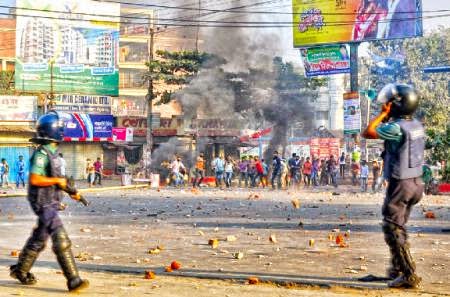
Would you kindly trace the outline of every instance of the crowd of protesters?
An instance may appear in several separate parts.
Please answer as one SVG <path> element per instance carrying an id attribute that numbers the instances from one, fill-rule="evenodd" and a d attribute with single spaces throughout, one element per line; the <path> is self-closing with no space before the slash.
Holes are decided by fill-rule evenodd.
<path id="1" fill-rule="evenodd" d="M 380 191 L 383 185 L 382 172 L 382 163 L 374 159 L 370 167 L 367 161 L 361 160 L 358 152 L 350 154 L 343 153 L 339 156 L 330 155 L 326 158 L 320 158 L 316 156 L 300 156 L 294 153 L 287 159 L 282 157 L 276 150 L 269 162 L 256 156 L 243 156 L 239 159 L 235 159 L 231 156 L 216 155 L 210 165 L 213 174 L 215 186 L 221 188 L 225 187 L 287 189 L 295 189 L 325 186 L 331 186 L 336 188 L 343 184 L 359 187 L 364 192 L 368 192 L 370 183 L 372 192 Z M 190 170 L 186 167 L 179 155 L 175 156 L 171 162 L 165 160 L 161 165 L 161 177 L 168 185 L 177 186 L 186 186 L 191 184 L 195 187 L 205 186 L 206 161 L 203 152 L 196 157 L 194 169 Z"/>

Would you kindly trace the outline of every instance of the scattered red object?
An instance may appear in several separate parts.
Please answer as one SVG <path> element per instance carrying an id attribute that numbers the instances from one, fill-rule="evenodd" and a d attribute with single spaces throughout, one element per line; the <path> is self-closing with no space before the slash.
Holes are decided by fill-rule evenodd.
<path id="1" fill-rule="evenodd" d="M 179 270 L 181 268 L 181 264 L 179 262 L 175 261 L 173 261 L 170 266 L 172 270 Z"/>
<path id="2" fill-rule="evenodd" d="M 259 279 L 256 277 L 249 277 L 248 279 L 248 283 L 251 285 L 255 285 L 259 283 Z"/>
<path id="3" fill-rule="evenodd" d="M 435 219 L 436 217 L 434 213 L 435 212 L 429 211 L 428 210 L 425 214 L 425 218 L 430 219 Z"/>
<path id="4" fill-rule="evenodd" d="M 443 183 L 439 185 L 439 187 L 438 191 L 441 193 L 450 193 L 450 184 L 448 183 Z"/>
<path id="5" fill-rule="evenodd" d="M 146 269 L 144 278 L 147 279 L 155 279 L 156 276 L 154 272 L 152 271 L 147 270 Z"/>

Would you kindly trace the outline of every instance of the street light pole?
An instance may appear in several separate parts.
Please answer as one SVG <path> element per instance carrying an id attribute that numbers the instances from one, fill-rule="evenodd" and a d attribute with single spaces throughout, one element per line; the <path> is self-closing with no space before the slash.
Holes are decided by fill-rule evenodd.
<path id="1" fill-rule="evenodd" d="M 146 165 L 146 171 L 150 176 L 151 154 L 153 146 L 152 125 L 152 112 L 153 108 L 152 103 L 154 98 L 153 75 L 153 67 L 152 63 L 154 59 L 154 54 L 153 56 L 154 48 L 154 33 L 153 19 L 154 15 L 152 12 L 149 22 L 149 32 L 150 38 L 148 44 L 148 80 L 146 100 L 147 102 L 147 124 L 146 143 L 146 147 L 144 150 L 144 161 Z"/>

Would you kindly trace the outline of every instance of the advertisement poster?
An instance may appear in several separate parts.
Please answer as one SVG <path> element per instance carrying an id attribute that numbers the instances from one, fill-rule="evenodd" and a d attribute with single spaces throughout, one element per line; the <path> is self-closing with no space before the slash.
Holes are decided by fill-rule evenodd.
<path id="1" fill-rule="evenodd" d="M 300 49 L 300 53 L 302 58 L 305 69 L 306 76 L 310 77 L 322 75 L 328 75 L 346 73 L 350 73 L 350 60 L 349 51 L 346 45 L 335 45 L 337 46 L 316 47 Z"/>
<path id="2" fill-rule="evenodd" d="M 321 159 L 326 159 L 330 157 L 330 155 L 334 155 L 336 159 L 339 155 L 340 140 L 337 138 L 312 138 L 310 142 L 310 154 L 313 156 L 317 156 Z"/>
<path id="3" fill-rule="evenodd" d="M 422 9 L 421 0 L 398 0 L 394 1 L 378 0 L 369 1 L 365 0 L 292 0 L 293 12 L 293 35 L 294 47 L 302 47 L 320 44 L 339 43 L 358 41 L 379 40 L 422 36 Z"/>
<path id="4" fill-rule="evenodd" d="M 124 142 L 132 142 L 133 140 L 133 128 L 127 127 L 129 128 L 120 127 L 122 128 L 113 128 L 112 131 L 112 135 L 113 141 Z"/>
<path id="5" fill-rule="evenodd" d="M 24 0 L 17 0 L 17 4 L 16 51 L 15 80 L 16 91 L 36 91 L 49 92 L 52 88 L 55 93 L 68 93 L 72 92 L 84 94 L 118 96 L 118 54 L 119 36 L 120 4 L 83 0 L 42 0 L 38 1 Z M 91 15 L 94 11 L 96 16 Z"/>
<path id="6" fill-rule="evenodd" d="M 0 121 L 11 121 L 19 123 L 22 122 L 34 121 L 37 120 L 37 96 L 16 96 L 2 95 L 0 98 Z M 9 125 L 14 123 L 8 123 Z"/>
<path id="7" fill-rule="evenodd" d="M 64 94 L 55 96 L 55 104 L 54 109 L 57 111 L 73 113 L 81 113 L 104 114 L 111 114 L 112 98 L 108 96 L 101 96 L 81 95 Z"/>
<path id="8" fill-rule="evenodd" d="M 112 114 L 117 117 L 127 116 L 130 117 L 146 117 L 147 103 L 144 98 L 134 97 L 129 97 L 125 98 L 119 97 L 121 98 L 113 98 L 112 109 Z"/>
<path id="9" fill-rule="evenodd" d="M 344 134 L 356 134 L 361 132 L 361 112 L 359 94 L 358 92 L 352 92 L 348 93 L 344 93 Z"/>
<path id="10" fill-rule="evenodd" d="M 113 124 L 114 120 L 112 115 L 94 115 L 79 113 L 65 113 L 61 115 L 64 117 L 65 121 L 64 138 L 79 138 L 89 140 L 96 138 L 111 138 L 112 136 Z"/>

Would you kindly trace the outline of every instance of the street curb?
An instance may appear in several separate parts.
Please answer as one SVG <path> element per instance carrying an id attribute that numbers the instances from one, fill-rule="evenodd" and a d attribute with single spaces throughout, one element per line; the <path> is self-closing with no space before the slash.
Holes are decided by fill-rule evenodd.
<path id="1" fill-rule="evenodd" d="M 116 190 L 131 190 L 147 188 L 151 185 L 130 185 L 128 186 L 115 186 L 99 188 L 89 188 L 79 189 L 80 194 L 81 193 L 87 193 L 100 192 Z M 0 199 L 5 198 L 26 197 L 28 193 L 22 192 L 17 193 L 5 194 L 0 194 Z"/>

